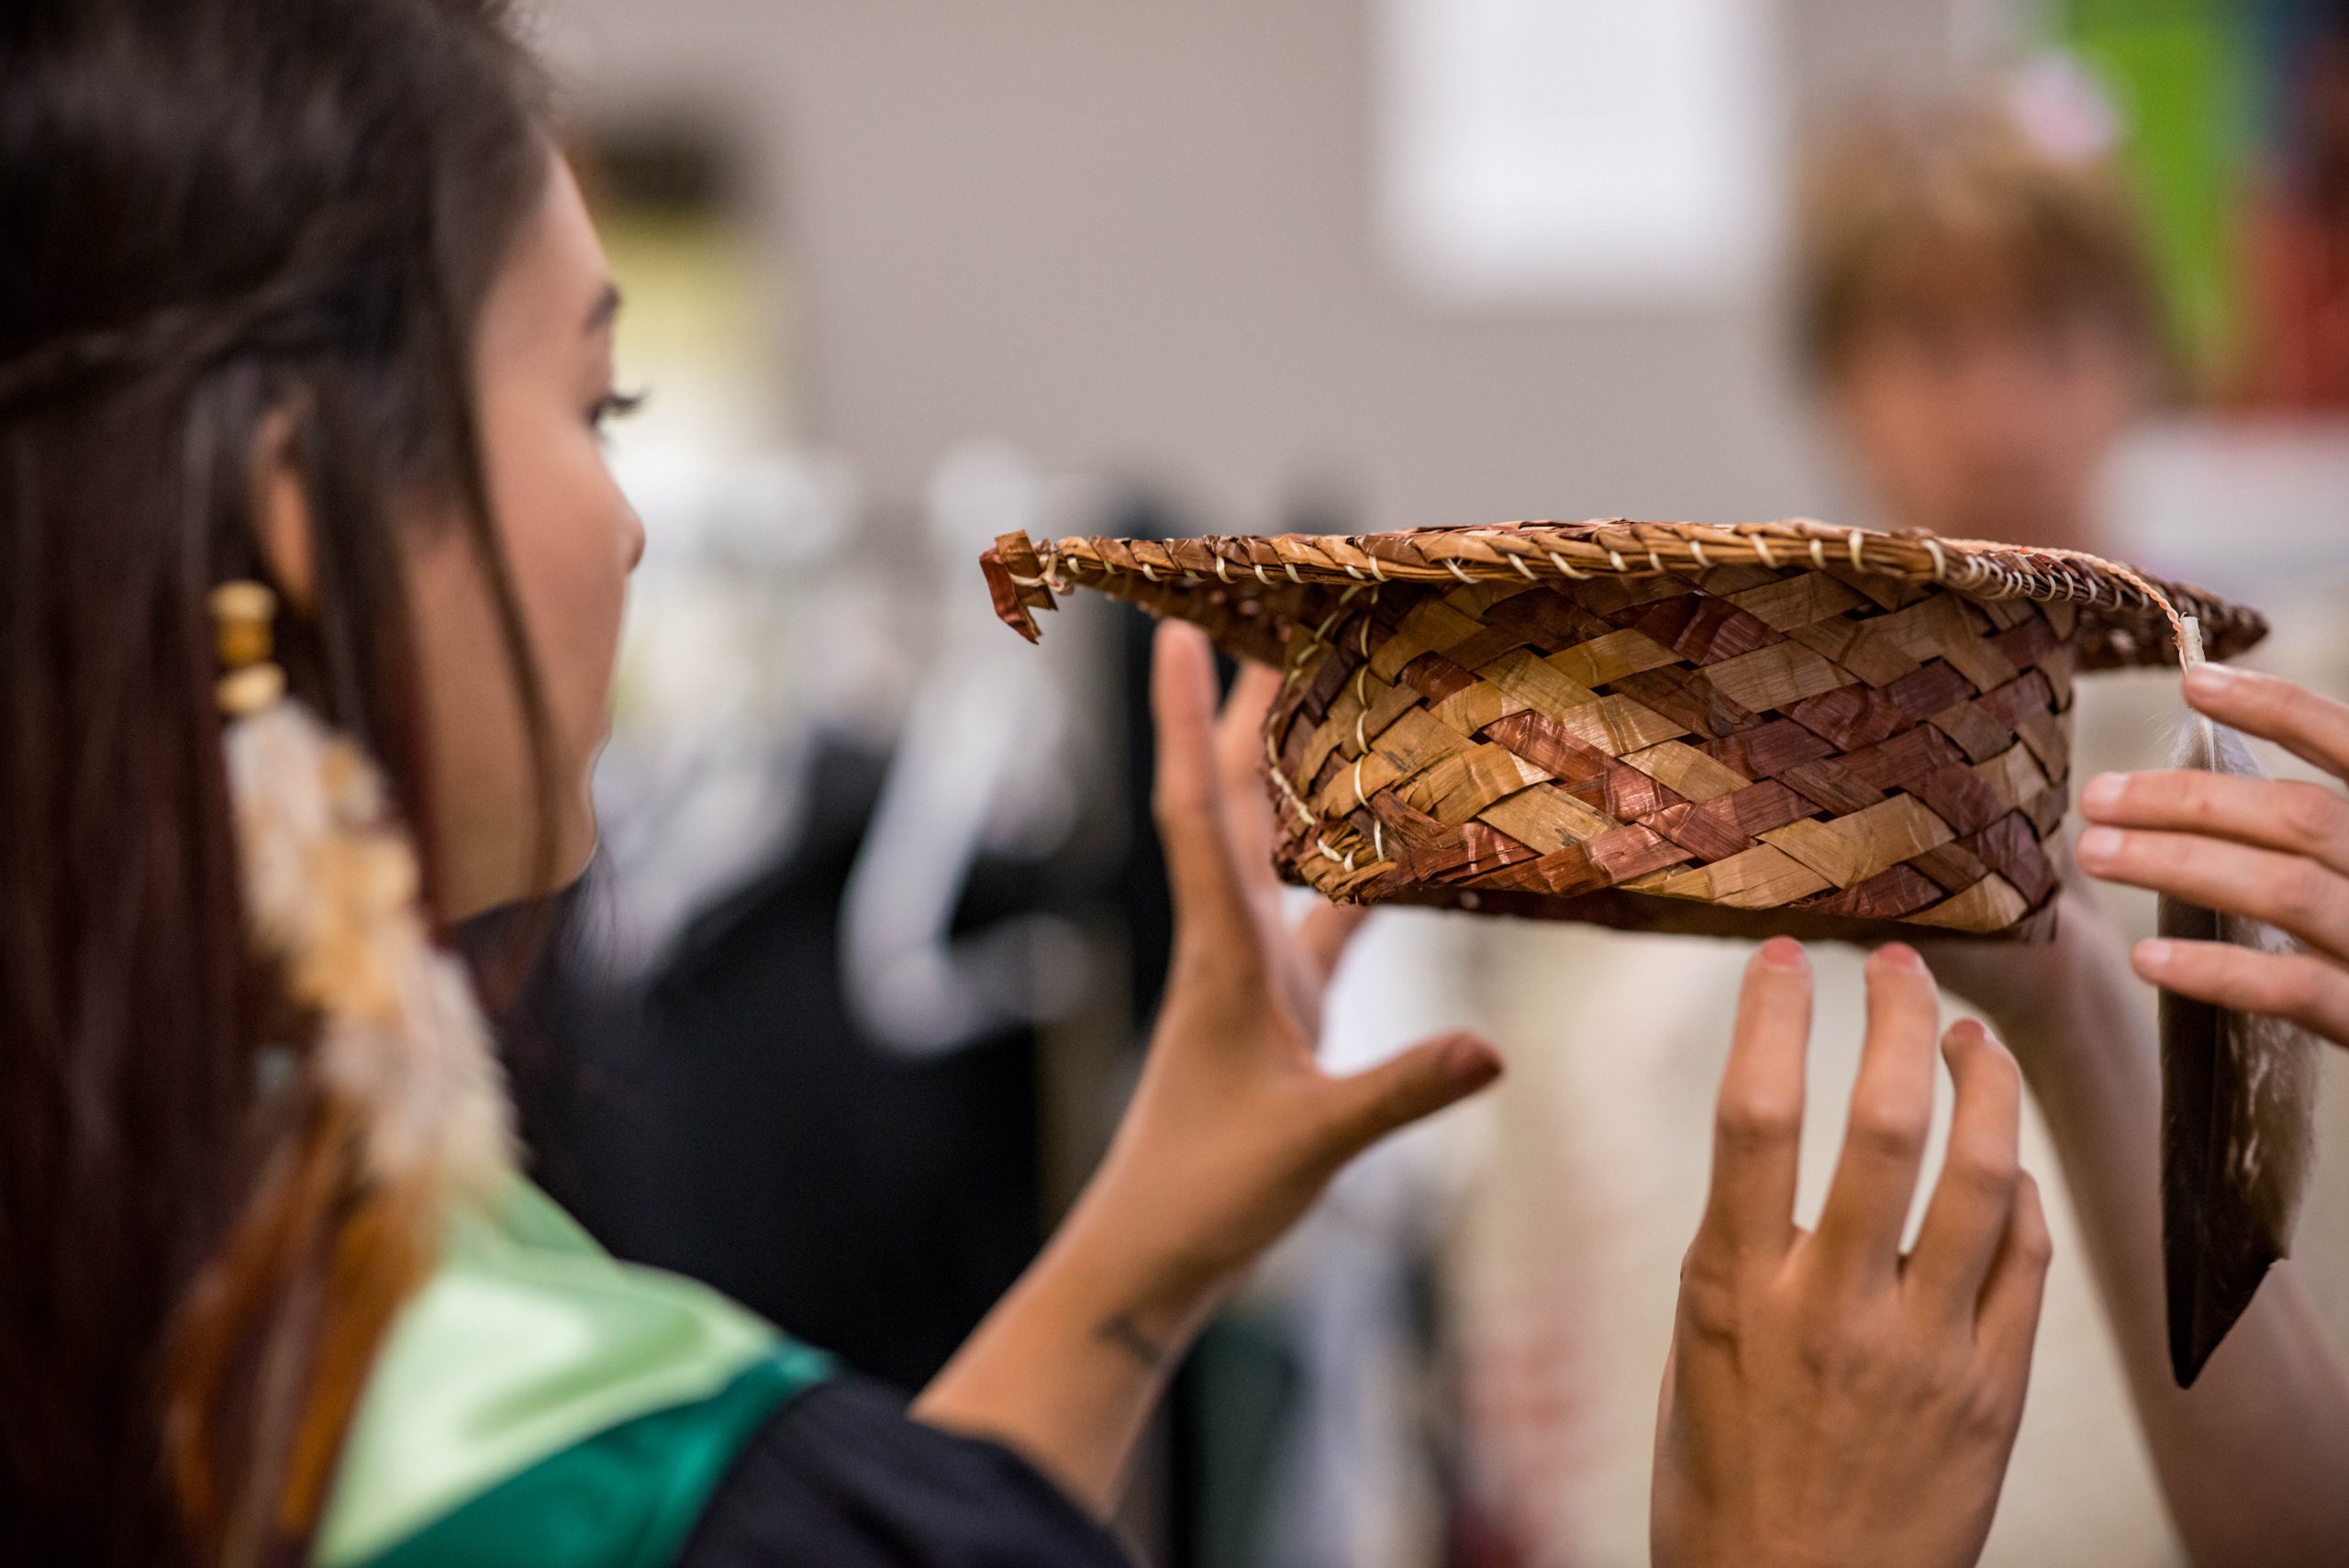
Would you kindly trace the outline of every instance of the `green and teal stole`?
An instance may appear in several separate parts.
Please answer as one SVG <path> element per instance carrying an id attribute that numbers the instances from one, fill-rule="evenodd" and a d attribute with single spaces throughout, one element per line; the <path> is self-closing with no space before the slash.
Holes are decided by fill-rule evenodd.
<path id="1" fill-rule="evenodd" d="M 738 1451 L 783 1403 L 831 1373 L 828 1357 L 794 1342 L 718 1293 L 679 1276 L 616 1262 L 546 1195 L 518 1176 L 491 1208 L 453 1218 L 438 1270 L 398 1318 L 380 1353 L 340 1462 L 313 1555 L 319 1568 L 483 1568 L 527 1562 L 537 1568 L 658 1568 L 674 1559 Z"/>

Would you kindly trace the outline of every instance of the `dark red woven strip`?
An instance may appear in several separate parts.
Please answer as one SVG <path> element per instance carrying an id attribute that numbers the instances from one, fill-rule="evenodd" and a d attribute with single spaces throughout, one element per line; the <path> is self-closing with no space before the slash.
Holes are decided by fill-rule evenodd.
<path id="1" fill-rule="evenodd" d="M 1939 885 L 1905 864 L 1898 864 L 1848 889 L 1830 891 L 1798 902 L 1795 906 L 1809 913 L 1889 920 L 1909 915 L 1942 901 L 1946 895 Z"/>
<path id="2" fill-rule="evenodd" d="M 1483 733 L 1571 788 L 1599 783 L 1611 761 L 1605 753 L 1583 742 L 1548 717 L 1530 710 L 1504 717 L 1486 726 Z"/>
<path id="3" fill-rule="evenodd" d="M 1832 742 L 1837 749 L 1848 751 L 1871 745 L 1909 728 L 1913 720 L 1877 691 L 1855 683 L 1795 703 L 1781 710 L 1788 717 Z"/>
<path id="4" fill-rule="evenodd" d="M 1910 858 L 1906 863 L 1932 880 L 1948 894 L 1954 894 L 1971 886 L 1988 873 L 1990 868 L 1970 850 L 1958 841 L 1938 846 Z"/>
<path id="5" fill-rule="evenodd" d="M 2058 880 L 2055 870 L 2041 845 L 2032 826 L 2021 811 L 2006 814 L 1977 833 L 1963 840 L 1965 847 L 1991 869 L 2002 875 L 2021 892 L 2028 903 L 2035 906 L 2054 891 Z"/>
<path id="6" fill-rule="evenodd" d="M 1476 684 L 1472 673 L 1440 654 L 1429 652 L 1415 657 L 1399 671 L 1398 679 L 1417 691 L 1432 706 Z"/>
<path id="7" fill-rule="evenodd" d="M 1594 836 L 1584 847 L 1593 863 L 1603 869 L 1610 881 L 1618 884 L 1687 861 L 1688 852 L 1649 828 L 1633 823 Z"/>
<path id="8" fill-rule="evenodd" d="M 1706 814 L 1696 803 L 1682 802 L 1643 819 L 1644 824 L 1704 862 L 1720 861 L 1755 846 L 1756 840 L 1737 829 L 1721 813 Z"/>
<path id="9" fill-rule="evenodd" d="M 1776 781 L 1797 792 L 1828 814 L 1839 817 L 1876 804 L 1885 798 L 1886 792 L 1855 774 L 1853 771 L 1830 759 L 1795 764 L 1779 772 Z"/>
<path id="10" fill-rule="evenodd" d="M 1493 606 L 1486 613 L 1487 623 L 1503 627 L 1546 652 L 1555 652 L 1593 639 L 1617 628 L 1549 588 L 1540 588 L 1514 595 Z"/>
<path id="11" fill-rule="evenodd" d="M 1609 684 L 1609 689 L 1630 697 L 1672 719 L 1698 737 L 1723 739 L 1754 725 L 1760 717 L 1713 686 L 1700 671 L 1669 666 L 1623 676 Z"/>
<path id="12" fill-rule="evenodd" d="M 1833 756 L 1837 749 L 1831 742 L 1789 719 L 1776 718 L 1752 729 L 1699 744 L 1699 749 L 1743 777 L 1755 780 L 1776 776 L 1789 767 Z"/>
<path id="13" fill-rule="evenodd" d="M 1919 720 L 1978 695 L 1971 683 L 1945 661 L 1934 660 L 1882 688 L 1882 695 L 1912 720 Z"/>
<path id="14" fill-rule="evenodd" d="M 1784 640 L 1783 634 L 1726 599 L 1691 594 L 1650 605 L 1631 624 L 1635 629 L 1675 651 L 1693 664 L 1709 664 Z"/>

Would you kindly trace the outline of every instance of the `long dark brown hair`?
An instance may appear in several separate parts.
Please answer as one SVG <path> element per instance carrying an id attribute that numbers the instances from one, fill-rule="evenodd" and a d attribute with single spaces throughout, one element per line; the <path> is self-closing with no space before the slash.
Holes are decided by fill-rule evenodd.
<path id="1" fill-rule="evenodd" d="M 372 1256 L 366 1238 L 337 1234 L 334 1193 L 309 1224 L 276 1219 L 270 1248 L 249 1247 L 266 1177 L 323 1133 L 258 1092 L 270 1050 L 305 1042 L 243 937 L 205 595 L 226 578 L 267 575 L 255 536 L 254 452 L 272 417 L 287 421 L 314 524 L 315 593 L 303 614 L 281 617 L 280 647 L 296 695 L 378 758 L 431 863 L 427 765 L 396 529 L 408 517 L 454 516 L 474 533 L 537 735 L 541 706 L 490 522 L 470 389 L 473 325 L 489 282 L 549 175 L 543 94 L 497 0 L 11 0 L 0 8 L 0 1539 L 10 1563 L 182 1564 L 217 1561 L 230 1550 L 232 1499 L 264 1492 L 272 1506 L 234 1553 L 285 1562 L 306 1555 L 324 1477 L 411 1259 Z M 290 1367 L 294 1412 L 271 1409 L 262 1372 Z"/>

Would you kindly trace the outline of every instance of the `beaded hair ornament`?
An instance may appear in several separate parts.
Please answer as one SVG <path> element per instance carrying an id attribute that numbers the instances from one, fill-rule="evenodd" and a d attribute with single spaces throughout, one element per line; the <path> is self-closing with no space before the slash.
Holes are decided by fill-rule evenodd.
<path id="1" fill-rule="evenodd" d="M 179 1399 L 169 1422 L 174 1469 L 193 1515 L 215 1525 L 229 1562 L 255 1560 L 272 1537 L 296 1532 L 315 1518 L 384 1328 L 428 1273 L 451 1206 L 484 1197 L 514 1165 L 509 1107 L 487 1028 L 462 965 L 435 944 L 419 905 L 419 860 L 372 761 L 290 695 L 272 647 L 276 595 L 262 583 L 236 580 L 210 595 L 222 673 L 217 685 L 249 936 L 256 957 L 278 974 L 284 995 L 314 1026 L 286 1080 L 264 1090 L 267 1114 L 287 1116 L 297 1129 L 264 1168 L 245 1211 L 190 1298 Z M 280 1473 L 261 1477 L 245 1497 L 215 1497 L 198 1434 L 212 1429 L 197 1416 L 233 1396 L 234 1328 L 323 1256 L 328 1298 L 310 1305 L 311 1366 L 265 1365 L 257 1400 L 257 1452 L 285 1455 Z"/>

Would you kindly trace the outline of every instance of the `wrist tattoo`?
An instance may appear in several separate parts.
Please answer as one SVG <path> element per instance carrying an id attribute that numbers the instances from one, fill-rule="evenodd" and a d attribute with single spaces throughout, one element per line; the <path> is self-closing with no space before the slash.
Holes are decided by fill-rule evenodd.
<path id="1" fill-rule="evenodd" d="M 1162 1368 L 1166 1359 L 1166 1349 L 1143 1332 L 1128 1314 L 1120 1313 L 1098 1324 L 1095 1331 L 1096 1340 L 1124 1351 L 1145 1370 L 1154 1373 Z"/>

